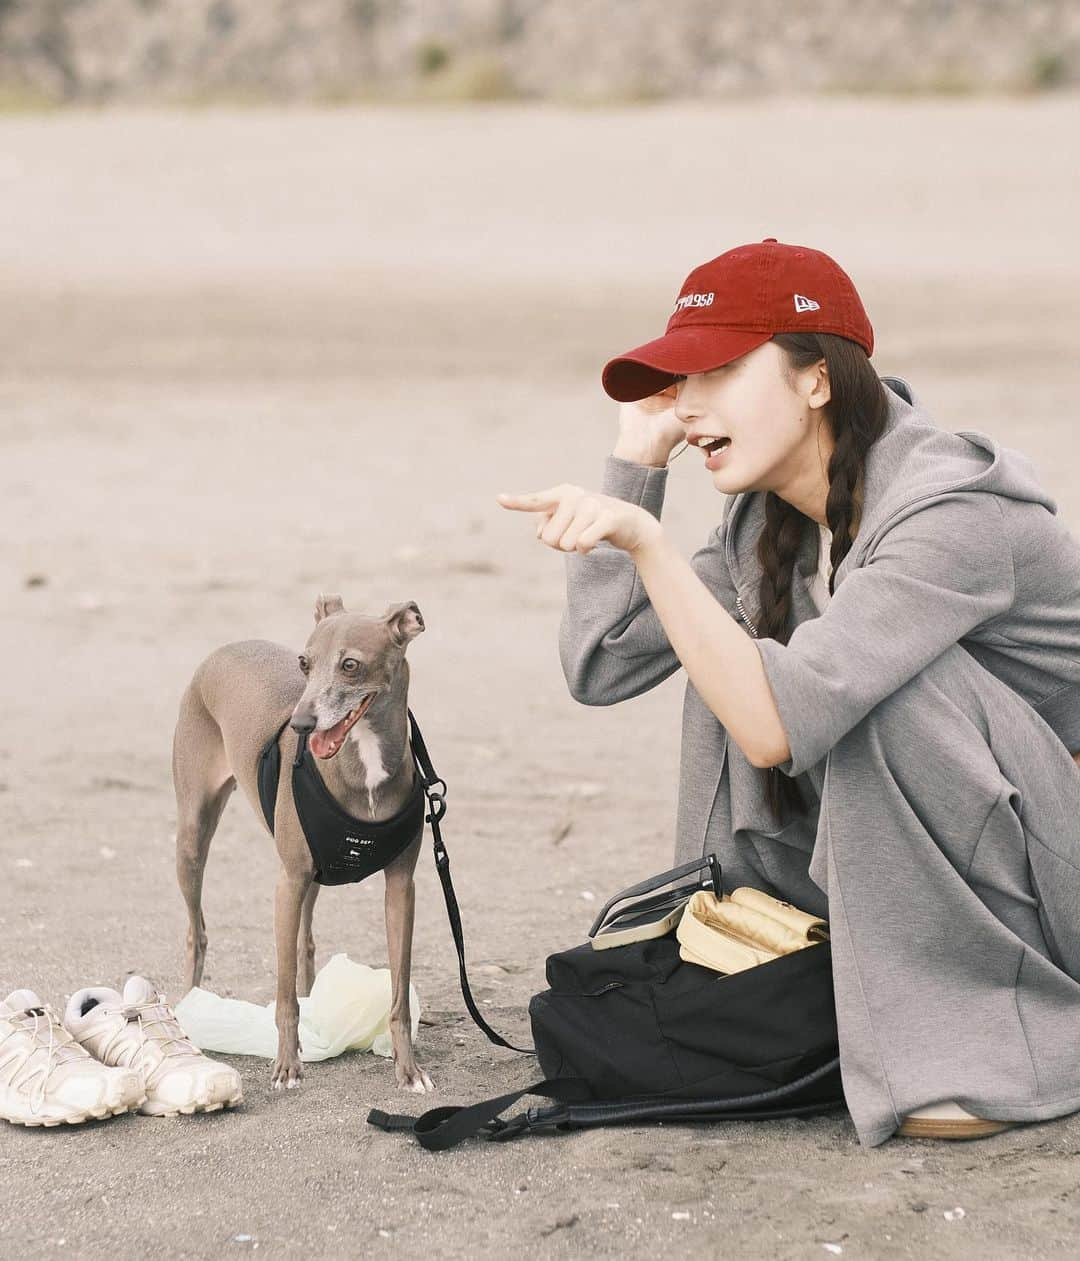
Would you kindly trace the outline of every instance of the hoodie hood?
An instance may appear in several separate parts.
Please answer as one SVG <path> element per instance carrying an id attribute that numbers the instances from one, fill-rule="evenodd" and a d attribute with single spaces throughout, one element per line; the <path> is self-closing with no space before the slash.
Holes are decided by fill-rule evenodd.
<path id="1" fill-rule="evenodd" d="M 849 569 L 865 564 L 882 535 L 905 516 L 950 493 L 979 491 L 1042 504 L 1052 515 L 1058 512 L 1058 502 L 1040 485 L 1034 464 L 1025 454 L 978 430 L 950 431 L 937 426 L 925 412 L 908 382 L 896 376 L 882 377 L 888 400 L 887 426 L 868 452 L 864 472 L 864 495 L 862 515 L 855 539 L 836 571 L 836 585 Z M 731 496 L 725 508 L 725 553 L 731 577 L 744 601 L 756 608 L 761 569 L 756 556 L 756 542 L 764 523 L 765 492 L 747 491 Z M 806 530 L 795 565 L 806 581 L 815 573 L 818 557 L 818 531 Z"/>

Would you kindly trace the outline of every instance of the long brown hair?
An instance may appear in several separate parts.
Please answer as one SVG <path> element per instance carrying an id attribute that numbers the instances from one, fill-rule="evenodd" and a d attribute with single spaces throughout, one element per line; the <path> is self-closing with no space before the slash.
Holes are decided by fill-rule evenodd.
<path id="1" fill-rule="evenodd" d="M 771 338 L 784 353 L 789 382 L 801 370 L 825 359 L 830 385 L 830 398 L 823 408 L 835 445 L 826 470 L 829 486 L 826 502 L 827 525 L 832 532 L 829 593 L 833 594 L 833 574 L 851 546 L 858 529 L 864 489 L 863 473 L 867 452 L 884 430 L 888 408 L 886 390 L 860 344 L 832 333 L 778 333 Z M 787 643 L 792 632 L 792 574 L 804 531 L 817 528 L 813 520 L 770 490 L 765 494 L 765 524 L 757 540 L 756 553 L 763 572 L 759 586 L 759 635 Z M 785 809 L 804 815 L 807 808 L 797 781 L 774 766 L 766 769 L 766 798 L 778 824 L 783 824 Z"/>

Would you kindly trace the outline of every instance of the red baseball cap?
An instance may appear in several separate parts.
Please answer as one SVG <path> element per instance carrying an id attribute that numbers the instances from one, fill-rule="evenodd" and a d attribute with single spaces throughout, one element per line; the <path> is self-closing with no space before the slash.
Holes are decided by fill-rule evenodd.
<path id="1" fill-rule="evenodd" d="M 769 340 L 775 333 L 808 331 L 838 334 L 861 344 L 869 357 L 873 352 L 873 328 L 850 278 L 830 256 L 809 247 L 782 243 L 773 237 L 760 242 L 738 246 L 695 268 L 684 281 L 664 335 L 608 361 L 602 372 L 604 392 L 617 401 L 634 401 L 657 393 L 672 383 L 674 377 L 707 371 L 737 358 Z"/>

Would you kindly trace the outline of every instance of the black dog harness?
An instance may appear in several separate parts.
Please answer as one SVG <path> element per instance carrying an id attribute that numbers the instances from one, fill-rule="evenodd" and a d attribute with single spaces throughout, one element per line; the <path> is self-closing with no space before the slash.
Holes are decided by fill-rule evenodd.
<path id="1" fill-rule="evenodd" d="M 468 983 L 460 911 L 452 883 L 447 852 L 440 833 L 439 821 L 445 813 L 446 782 L 435 772 L 414 715 L 409 708 L 410 746 L 416 770 L 411 796 L 397 813 L 383 821 L 360 821 L 349 815 L 332 796 L 317 770 L 307 743 L 307 733 L 300 734 L 292 766 L 293 798 L 299 821 L 315 864 L 314 880 L 322 884 L 356 883 L 385 868 L 416 838 L 426 820 L 432 825 L 434 855 L 459 962 L 459 974 L 463 998 L 473 1020 L 492 1042 L 523 1054 L 534 1054 L 533 1048 L 518 1048 L 504 1039 L 488 1025 L 476 1006 Z M 263 748 L 257 761 L 259 798 L 271 835 L 273 831 L 281 763 L 279 739 L 289 722 L 288 718 Z M 426 800 L 431 812 L 424 814 Z"/>
<path id="2" fill-rule="evenodd" d="M 426 751 L 417 725 L 410 709 L 411 740 L 416 771 L 409 798 L 398 812 L 383 821 L 363 821 L 350 816 L 338 803 L 319 774 L 307 744 L 307 733 L 300 734 L 292 768 L 293 797 L 297 815 L 315 864 L 314 881 L 328 886 L 361 881 L 385 868 L 413 842 L 424 826 L 425 772 L 416 751 Z M 281 764 L 279 738 L 289 722 L 288 718 L 261 751 L 258 766 L 258 783 L 261 807 L 272 834 Z M 430 783 L 446 783 L 435 776 L 429 760 Z"/>

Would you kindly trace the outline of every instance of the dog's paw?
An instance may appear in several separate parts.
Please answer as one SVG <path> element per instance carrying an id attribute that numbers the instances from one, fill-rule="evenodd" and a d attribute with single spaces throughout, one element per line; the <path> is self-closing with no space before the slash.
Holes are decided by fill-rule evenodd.
<path id="1" fill-rule="evenodd" d="M 303 1075 L 302 1068 L 298 1063 L 292 1065 L 286 1064 L 275 1064 L 272 1074 L 272 1085 L 274 1090 L 293 1089 L 301 1085 Z"/>
<path id="2" fill-rule="evenodd" d="M 398 1086 L 402 1089 L 413 1093 L 422 1094 L 434 1091 L 436 1087 L 429 1075 L 421 1068 L 415 1066 L 411 1071 L 398 1073 Z"/>

